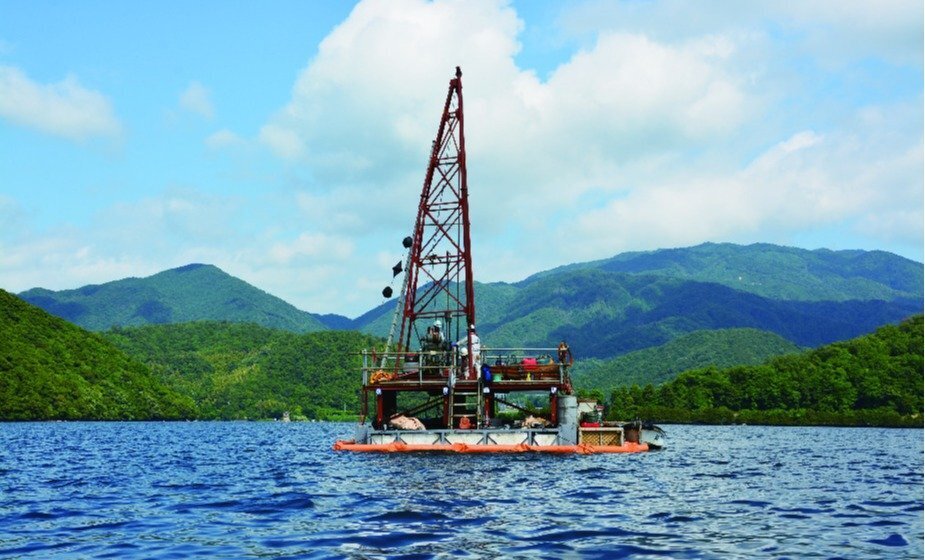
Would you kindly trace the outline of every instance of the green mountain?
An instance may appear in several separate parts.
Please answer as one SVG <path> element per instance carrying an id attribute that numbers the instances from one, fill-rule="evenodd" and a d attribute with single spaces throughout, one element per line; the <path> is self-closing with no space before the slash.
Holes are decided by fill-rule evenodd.
<path id="1" fill-rule="evenodd" d="M 164 382 L 178 392 L 192 397 L 202 418 L 235 419 L 280 417 L 284 411 L 309 418 L 334 419 L 355 415 L 359 405 L 361 351 L 376 344 L 376 340 L 356 332 L 330 331 L 302 334 L 266 328 L 253 324 L 204 322 L 113 329 L 103 335 L 115 345 L 143 363 Z"/>
<path id="2" fill-rule="evenodd" d="M 489 325 L 502 319 L 502 313 L 509 309 L 510 304 L 519 292 L 518 286 L 500 282 L 487 284 L 476 282 L 474 286 L 477 308 L 477 321 L 479 325 Z M 382 338 L 386 338 L 388 334 L 396 307 L 394 298 L 380 305 L 355 319 L 352 324 L 352 328 Z M 489 331 L 479 327 L 480 332 L 484 333 Z M 459 333 L 460 338 L 464 335 L 464 331 Z"/>
<path id="3" fill-rule="evenodd" d="M 864 334 L 885 323 L 895 322 L 921 311 L 923 298 L 923 264 L 881 251 L 812 251 L 766 244 L 742 245 L 709 243 L 693 247 L 621 254 L 601 261 L 574 264 L 539 273 L 515 284 L 476 284 L 479 335 L 488 346 L 554 346 L 564 337 L 581 357 L 607 358 L 662 344 L 694 331 L 749 327 L 775 333 L 802 347 L 815 346 Z M 389 302 L 357 319 L 353 327 L 382 337 L 386 334 L 394 306 Z"/>
<path id="4" fill-rule="evenodd" d="M 53 314 L 90 330 L 105 330 L 115 326 L 138 326 L 148 324 L 179 323 L 200 320 L 215 320 L 254 323 L 268 327 L 300 332 L 318 331 L 326 328 L 317 318 L 211 265 L 192 264 L 165 271 L 146 278 L 129 278 L 98 285 L 91 285 L 73 290 L 54 291 L 37 288 L 19 294 L 21 298 Z"/>
<path id="5" fill-rule="evenodd" d="M 694 247 L 623 253 L 604 260 L 568 265 L 537 274 L 526 281 L 582 269 L 595 269 L 611 272 L 649 275 L 720 284 L 736 290 L 755 294 L 769 299 L 807 301 L 886 300 L 922 297 L 923 264 L 883 251 L 844 250 L 834 251 L 825 249 L 809 250 L 766 244 L 739 245 L 728 243 L 706 243 Z"/>
<path id="6" fill-rule="evenodd" d="M 104 419 L 177 419 L 195 416 L 195 407 L 192 400 L 177 393 L 156 379 L 144 365 L 128 357 L 99 335 L 88 332 L 27 303 L 0 289 L 0 420 Z"/>
<path id="7" fill-rule="evenodd" d="M 724 423 L 735 422 L 779 424 L 889 425 L 921 427 L 923 423 L 923 351 L 925 347 L 922 315 L 917 315 L 897 325 L 883 326 L 871 334 L 802 353 L 777 357 L 757 366 L 740 366 L 724 369 L 712 367 L 684 372 L 671 381 L 656 387 L 622 387 L 612 392 L 609 415 L 612 419 L 642 417 L 657 421 Z"/>
<path id="8" fill-rule="evenodd" d="M 700 282 L 664 276 L 620 273 L 593 268 L 576 268 L 538 277 L 516 284 L 480 284 L 476 286 L 479 334 L 487 347 L 554 347 L 563 339 L 569 343 L 578 358 L 611 358 L 633 351 L 660 345 L 695 331 L 741 328 L 750 328 L 774 333 L 801 347 L 813 347 L 867 333 L 884 324 L 899 321 L 922 310 L 922 299 L 812 301 L 770 299 L 715 283 Z M 384 304 L 378 316 L 368 315 L 363 331 L 380 336 L 386 335 L 394 305 Z"/>
<path id="9" fill-rule="evenodd" d="M 583 360 L 576 363 L 572 372 L 572 378 L 576 387 L 587 390 L 600 389 L 607 393 L 619 386 L 658 384 L 671 380 L 683 371 L 711 366 L 722 367 L 760 364 L 774 356 L 799 352 L 800 348 L 779 335 L 755 329 L 723 329 L 698 331 L 684 335 L 662 345 L 631 352 L 610 360 Z"/>
<path id="10" fill-rule="evenodd" d="M 602 261 L 575 264 L 538 274 L 518 283 L 476 284 L 477 325 L 485 346 L 555 347 L 561 339 L 569 342 L 578 359 L 607 359 L 663 344 L 697 331 L 749 328 L 774 333 L 801 347 L 813 347 L 871 332 L 880 325 L 898 321 L 922 310 L 923 265 L 881 251 L 813 251 L 768 245 L 706 244 L 688 248 L 622 254 Z M 246 322 L 298 332 L 325 330 L 357 330 L 383 338 L 387 335 L 396 303 L 389 301 L 353 320 L 339 315 L 314 315 L 301 311 L 210 265 L 190 265 L 141 279 L 133 278 L 58 293 L 35 288 L 20 296 L 50 312 L 94 331 L 115 327 L 207 320 Z"/>

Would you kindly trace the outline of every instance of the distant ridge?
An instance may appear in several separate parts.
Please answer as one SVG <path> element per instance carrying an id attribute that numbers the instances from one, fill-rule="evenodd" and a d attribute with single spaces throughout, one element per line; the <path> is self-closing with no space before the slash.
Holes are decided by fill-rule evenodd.
<path id="1" fill-rule="evenodd" d="M 525 285 L 505 307 L 497 322 L 482 321 L 483 343 L 487 345 L 506 346 L 521 340 L 528 346 L 554 346 L 558 340 L 567 340 L 581 357 L 610 357 L 664 343 L 692 331 L 737 328 L 754 328 L 775 333 L 802 347 L 812 347 L 865 334 L 886 323 L 897 322 L 921 310 L 921 300 L 899 299 L 891 301 L 879 300 L 813 301 L 775 300 L 732 289 L 720 284 L 679 280 L 674 278 L 609 272 L 591 269 L 570 271 Z"/>
<path id="2" fill-rule="evenodd" d="M 288 303 L 226 273 L 214 265 L 194 263 L 158 273 L 145 278 L 128 278 L 98 285 L 90 285 L 72 290 L 53 291 L 37 288 L 18 294 L 21 298 L 57 316 L 90 330 L 104 330 L 118 326 L 139 326 L 147 324 L 162 324 L 206 320 L 255 323 L 262 326 L 298 332 L 325 330 L 325 325 L 309 313 L 300 310 Z"/>
<path id="3" fill-rule="evenodd" d="M 333 330 L 354 330 L 355 321 L 345 316 L 334 314 L 315 314 L 310 314 L 327 328 Z"/>
<path id="4" fill-rule="evenodd" d="M 477 327 L 486 346 L 554 346 L 565 338 L 579 358 L 613 358 L 630 352 L 661 345 L 695 331 L 749 328 L 776 334 L 801 347 L 812 347 L 857 336 L 923 311 L 923 264 L 886 252 L 809 250 L 767 244 L 739 245 L 727 243 L 707 243 L 693 247 L 626 253 L 598 261 L 572 264 L 536 274 L 516 283 L 476 283 Z M 266 327 L 301 332 L 324 330 L 356 330 L 382 337 L 387 336 L 396 301 L 386 301 L 354 319 L 340 315 L 307 313 L 210 265 L 193 263 L 144 278 L 133 278 L 57 292 L 36 288 L 19 296 L 56 315 L 92 330 L 202 320 L 255 323 Z"/>
<path id="5" fill-rule="evenodd" d="M 882 251 L 813 251 L 766 244 L 743 245 L 706 243 L 695 247 L 622 254 L 605 260 L 568 265 L 537 274 L 515 283 L 476 284 L 477 322 L 483 343 L 489 346 L 553 346 L 566 339 L 580 358 L 608 358 L 659 345 L 699 330 L 750 328 L 777 334 L 800 347 L 812 347 L 862 335 L 888 323 L 895 323 L 923 310 L 923 264 Z M 392 304 L 386 303 L 356 320 L 356 328 L 384 337 Z"/>
<path id="6" fill-rule="evenodd" d="M 523 282 L 527 284 L 540 278 L 574 270 L 593 269 L 630 274 L 644 274 L 720 284 L 771 299 L 805 301 L 882 300 L 922 297 L 923 264 L 883 251 L 842 250 L 838 251 L 823 249 L 809 250 L 763 243 L 740 245 L 729 243 L 705 243 L 693 247 L 622 253 L 607 259 L 563 266 L 531 276 Z"/>
<path id="7" fill-rule="evenodd" d="M 762 364 L 771 357 L 801 352 L 801 348 L 780 336 L 771 332 L 745 328 L 737 329 L 703 330 L 680 336 L 664 344 L 631 352 L 610 360 L 585 360 L 577 363 L 571 374 L 576 387 L 587 389 L 601 389 L 606 396 L 616 386 L 646 385 L 650 384 L 657 385 L 671 380 L 684 371 L 712 366 L 721 367 Z"/>

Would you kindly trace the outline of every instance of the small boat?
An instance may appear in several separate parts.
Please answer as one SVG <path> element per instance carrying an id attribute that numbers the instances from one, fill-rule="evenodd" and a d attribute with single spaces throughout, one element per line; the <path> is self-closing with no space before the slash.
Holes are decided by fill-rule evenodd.
<path id="1" fill-rule="evenodd" d="M 455 76 L 451 79 L 437 135 L 433 143 L 413 233 L 401 241 L 408 254 L 393 267 L 393 278 L 404 274 L 385 348 L 363 351 L 360 419 L 354 439 L 334 442 L 334 450 L 362 452 L 446 452 L 469 453 L 501 452 L 592 453 L 633 453 L 664 447 L 663 432 L 640 425 L 580 425 L 577 398 L 573 393 L 570 375 L 573 355 L 564 340 L 555 348 L 513 348 L 484 346 L 477 333 L 468 200 L 461 70 L 457 66 Z M 391 299 L 394 290 L 389 285 L 381 293 Z"/>

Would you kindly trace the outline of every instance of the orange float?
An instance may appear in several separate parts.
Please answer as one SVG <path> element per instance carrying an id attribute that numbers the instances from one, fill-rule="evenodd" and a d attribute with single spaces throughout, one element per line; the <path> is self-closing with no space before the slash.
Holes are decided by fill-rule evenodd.
<path id="1" fill-rule="evenodd" d="M 649 446 L 644 443 L 627 442 L 619 446 L 594 446 L 585 444 L 573 445 L 540 446 L 527 444 L 509 445 L 492 445 L 459 443 L 451 444 L 408 444 L 401 442 L 393 442 L 386 444 L 363 444 L 350 440 L 337 440 L 333 446 L 333 450 L 338 451 L 371 452 L 393 453 L 412 452 L 443 452 L 466 453 L 519 453 L 532 452 L 569 454 L 628 453 L 645 452 L 649 450 Z"/>

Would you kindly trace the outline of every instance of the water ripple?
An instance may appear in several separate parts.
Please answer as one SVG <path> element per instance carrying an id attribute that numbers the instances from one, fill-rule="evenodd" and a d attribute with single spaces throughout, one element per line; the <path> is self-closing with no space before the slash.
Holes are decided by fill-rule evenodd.
<path id="1" fill-rule="evenodd" d="M 921 558 L 923 554 L 922 430 L 669 426 L 671 448 L 661 453 L 611 456 L 485 455 L 381 455 L 331 452 L 332 440 L 350 436 L 350 425 L 311 423 L 25 423 L 0 425 L 0 558 L 391 558 L 783 558 Z M 876 447 L 855 445 L 860 440 L 879 441 Z M 800 448 L 792 442 L 813 442 L 813 448 Z"/>

